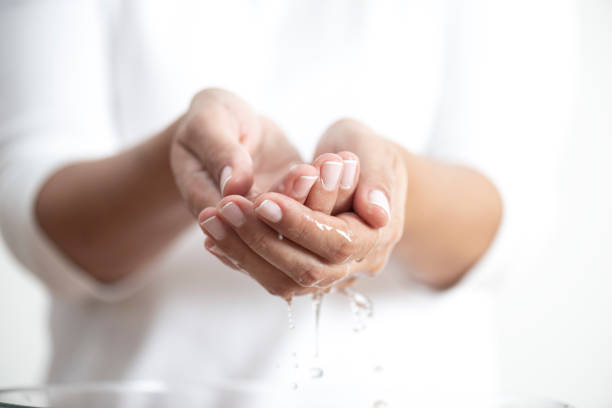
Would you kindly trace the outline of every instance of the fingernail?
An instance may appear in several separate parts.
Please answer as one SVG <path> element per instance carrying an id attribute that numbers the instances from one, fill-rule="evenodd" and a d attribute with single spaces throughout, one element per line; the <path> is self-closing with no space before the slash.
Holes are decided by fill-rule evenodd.
<path id="1" fill-rule="evenodd" d="M 343 160 L 344 164 L 342 177 L 340 183 L 340 187 L 343 189 L 350 189 L 353 185 L 354 180 L 357 166 L 357 160 Z"/>
<path id="2" fill-rule="evenodd" d="M 274 223 L 279 222 L 282 218 L 282 212 L 280 207 L 274 202 L 270 200 L 265 200 L 254 210 L 259 214 L 266 219 Z"/>
<path id="3" fill-rule="evenodd" d="M 371 190 L 368 197 L 370 203 L 379 206 L 386 212 L 388 220 L 390 217 L 390 209 L 389 202 L 385 194 L 380 190 Z"/>
<path id="4" fill-rule="evenodd" d="M 240 208 L 234 203 L 230 201 L 222 207 L 220 211 L 224 219 L 231 223 L 234 227 L 239 227 L 243 225 L 246 220 L 244 215 Z"/>
<path id="5" fill-rule="evenodd" d="M 232 168 L 229 166 L 225 166 L 222 170 L 220 177 L 220 190 L 223 196 L 226 184 L 232 176 Z"/>
<path id="6" fill-rule="evenodd" d="M 226 230 L 224 226 L 220 220 L 216 216 L 212 216 L 201 223 L 201 225 L 215 240 L 219 241 L 226 237 Z"/>
<path id="7" fill-rule="evenodd" d="M 226 253 L 220 248 L 216 245 L 214 245 L 207 249 L 213 254 L 222 257 L 227 257 Z"/>
<path id="8" fill-rule="evenodd" d="M 342 168 L 342 163 L 337 161 L 328 161 L 323 164 L 321 170 L 321 178 L 324 189 L 330 191 L 335 189 L 337 185 L 340 175 Z"/>
<path id="9" fill-rule="evenodd" d="M 295 196 L 300 198 L 306 196 L 309 192 L 315 182 L 318 178 L 318 176 L 301 176 L 295 183 L 293 188 Z"/>

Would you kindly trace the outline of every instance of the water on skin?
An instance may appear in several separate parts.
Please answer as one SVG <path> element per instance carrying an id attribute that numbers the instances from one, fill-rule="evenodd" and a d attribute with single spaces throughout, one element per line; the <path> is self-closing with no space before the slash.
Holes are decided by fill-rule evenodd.
<path id="1" fill-rule="evenodd" d="M 315 224 L 318 229 L 322 231 L 334 231 L 344 238 L 346 240 L 349 242 L 352 242 L 352 235 L 351 231 L 344 231 L 340 229 L 337 229 L 329 225 L 320 222 L 308 215 L 304 215 L 305 218 L 309 221 Z"/>

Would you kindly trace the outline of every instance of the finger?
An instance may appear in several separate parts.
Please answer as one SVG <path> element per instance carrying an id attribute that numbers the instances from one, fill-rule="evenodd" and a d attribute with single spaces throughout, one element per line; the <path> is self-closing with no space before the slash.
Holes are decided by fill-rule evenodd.
<path id="1" fill-rule="evenodd" d="M 256 215 L 264 222 L 288 239 L 299 246 L 307 249 L 333 264 L 341 264 L 353 260 L 359 260 L 366 256 L 377 243 L 378 239 L 378 231 L 372 229 L 362 222 L 356 214 L 348 213 L 332 216 L 312 210 L 278 193 L 266 193 L 259 197 L 254 203 Z"/>
<path id="2" fill-rule="evenodd" d="M 353 202 L 353 197 L 359 178 L 359 159 L 353 152 L 344 151 L 337 154 L 343 159 L 343 171 L 340 180 L 338 193 L 334 207 L 331 214 L 336 214 L 346 212 L 352 210 Z"/>
<path id="3" fill-rule="evenodd" d="M 224 251 L 215 244 L 213 240 L 207 237 L 204 242 L 204 246 L 206 250 L 219 259 L 224 264 L 232 269 L 246 273 L 238 264 L 235 260 L 230 258 Z"/>
<path id="4" fill-rule="evenodd" d="M 246 103 L 235 95 L 225 92 L 218 94 L 213 92 L 194 99 L 194 103 L 191 109 L 192 113 L 185 119 L 182 136 L 178 138 L 178 142 L 200 159 L 203 165 L 217 184 L 222 195 L 235 194 L 246 194 L 252 185 L 253 179 L 253 166 L 249 149 L 253 149 L 261 137 L 261 126 L 256 115 Z"/>
<path id="5" fill-rule="evenodd" d="M 319 172 L 320 177 L 311 189 L 305 204 L 309 208 L 313 210 L 329 214 L 332 210 L 336 201 L 343 169 L 343 159 L 338 155 L 330 153 L 324 153 L 314 160 L 313 165 Z"/>
<path id="6" fill-rule="evenodd" d="M 223 219 L 217 209 L 209 207 L 202 211 L 199 217 L 200 225 L 203 230 L 212 244 L 207 244 L 208 247 L 214 245 L 219 248 L 232 265 L 247 272 L 252 277 L 271 294 L 286 299 L 291 299 L 291 296 L 305 294 L 304 288 L 299 285 L 285 274 L 267 262 L 251 250 L 237 235 L 232 229 Z"/>
<path id="7" fill-rule="evenodd" d="M 271 191 L 282 193 L 292 198 L 301 203 L 305 201 L 312 187 L 319 177 L 318 169 L 313 166 L 306 164 L 295 164 L 290 169 L 287 175 L 270 190 Z"/>
<path id="8" fill-rule="evenodd" d="M 205 207 L 216 204 L 221 198 L 215 182 L 211 179 L 209 174 L 203 167 L 200 160 L 182 146 L 175 143 L 172 147 L 170 154 L 170 162 L 178 188 L 191 213 L 196 217 Z"/>
<path id="9" fill-rule="evenodd" d="M 223 199 L 218 206 L 219 212 L 245 244 L 255 253 L 299 284 L 306 287 L 318 286 L 322 282 L 330 282 L 343 278 L 347 273 L 347 268 L 343 265 L 331 265 L 306 249 L 285 238 L 276 231 L 261 221 L 254 212 L 253 203 L 240 196 L 233 196 Z M 306 208 L 294 200 L 279 193 L 269 193 L 276 195 L 301 207 Z"/>
<path id="10" fill-rule="evenodd" d="M 392 176 L 386 169 L 374 168 L 368 170 L 362 163 L 362 173 L 354 196 L 353 205 L 355 212 L 370 225 L 375 228 L 380 228 L 386 226 L 389 222 L 391 218 L 392 188 Z"/>

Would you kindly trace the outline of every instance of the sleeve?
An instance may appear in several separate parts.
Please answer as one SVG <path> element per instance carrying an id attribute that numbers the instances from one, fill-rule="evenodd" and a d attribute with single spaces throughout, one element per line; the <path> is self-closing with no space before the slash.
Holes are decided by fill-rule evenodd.
<path id="1" fill-rule="evenodd" d="M 44 282 L 53 294 L 73 298 L 94 294 L 104 297 L 104 288 L 70 262 L 48 239 L 37 224 L 34 213 L 34 204 L 41 186 L 55 171 L 71 162 L 97 158 L 116 152 L 118 144 L 112 118 L 111 92 L 103 31 L 103 21 L 100 4 L 93 0 L 28 1 L 3 1 L 0 5 L 0 75 L 0 181 L 0 230 L 7 245 L 19 261 Z"/>
<path id="2" fill-rule="evenodd" d="M 479 0 L 449 1 L 445 71 L 439 111 L 428 150 L 431 157 L 469 166 L 481 172 L 495 184 L 503 200 L 503 216 L 502 223 L 490 248 L 471 270 L 463 281 L 496 286 L 502 282 L 504 274 L 520 266 L 519 262 L 545 238 L 547 230 L 544 214 L 555 210 L 553 183 L 559 164 L 560 136 L 569 128 L 571 83 L 571 68 L 567 63 L 571 54 L 572 29 L 570 6 L 556 7 L 551 15 L 544 2 L 531 3 L 525 0 L 510 2 Z M 542 30 L 541 20 L 546 15 L 548 29 Z"/>

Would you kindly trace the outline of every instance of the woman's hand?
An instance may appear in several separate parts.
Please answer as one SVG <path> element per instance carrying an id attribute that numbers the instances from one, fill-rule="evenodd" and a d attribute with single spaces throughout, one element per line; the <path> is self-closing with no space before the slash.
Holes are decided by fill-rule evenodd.
<path id="1" fill-rule="evenodd" d="M 224 198 L 216 208 L 208 208 L 201 213 L 199 218 L 208 237 L 206 247 L 230 265 L 246 271 L 272 293 L 286 298 L 317 291 L 339 284 L 347 284 L 355 277 L 361 274 L 373 275 L 385 265 L 395 244 L 402 235 L 406 189 L 406 171 L 396 145 L 375 135 L 369 128 L 352 121 L 342 121 L 331 127 L 322 138 L 318 151 L 340 151 L 349 148 L 347 141 L 351 141 L 354 152 L 360 157 L 361 173 L 356 184 L 350 183 L 348 196 L 353 199 L 347 204 L 346 200 L 337 200 L 326 207 L 338 215 L 334 216 L 310 208 L 283 194 L 265 193 L 252 202 L 242 197 L 232 196 Z M 342 168 L 343 180 L 345 163 L 355 158 L 354 154 L 344 157 L 340 156 L 335 159 Z M 363 217 L 351 212 L 351 202 Z M 337 178 L 333 187 L 337 192 L 341 183 Z M 327 160 L 314 162 L 322 169 Z M 326 187 L 321 176 L 316 186 Z"/>
<path id="2" fill-rule="evenodd" d="M 217 89 L 208 89 L 199 93 L 194 97 L 187 113 L 180 119 L 170 150 L 170 160 L 176 183 L 188 207 L 195 217 L 204 207 L 217 204 L 224 195 L 235 194 L 252 196 L 258 192 L 268 191 L 281 174 L 287 170 L 292 163 L 300 161 L 299 155 L 295 149 L 287 140 L 283 133 L 271 120 L 258 116 L 247 103 L 232 93 Z"/>

